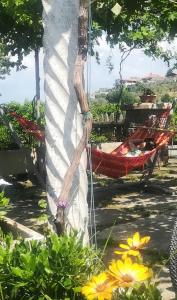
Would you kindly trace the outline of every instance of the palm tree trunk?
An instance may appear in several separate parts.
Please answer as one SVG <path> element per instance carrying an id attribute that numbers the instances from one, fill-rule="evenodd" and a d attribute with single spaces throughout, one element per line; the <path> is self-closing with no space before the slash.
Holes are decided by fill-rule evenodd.
<path id="1" fill-rule="evenodd" d="M 78 37 L 78 32 L 79 0 L 49 0 L 43 0 L 44 12 L 43 16 L 44 26 L 44 47 L 45 55 L 44 62 L 45 84 L 46 114 L 46 152 L 47 184 L 48 200 L 51 213 L 55 218 L 57 211 L 57 207 L 56 203 L 61 191 L 64 177 L 71 163 L 73 157 L 74 151 L 79 143 L 82 136 L 83 130 L 82 119 L 74 87 L 74 77 L 75 63 L 77 55 Z M 80 164 L 74 178 L 69 197 L 69 201 L 65 211 L 65 225 L 68 232 L 73 229 L 77 230 L 84 238 L 84 242 L 88 243 L 88 236 L 87 225 L 88 221 L 87 192 L 86 157 L 85 151 L 82 156 Z"/>

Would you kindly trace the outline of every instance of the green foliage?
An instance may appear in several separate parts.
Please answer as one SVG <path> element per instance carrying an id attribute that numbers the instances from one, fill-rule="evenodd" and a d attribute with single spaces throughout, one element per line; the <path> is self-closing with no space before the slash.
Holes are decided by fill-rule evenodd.
<path id="1" fill-rule="evenodd" d="M 7 111 L 6 115 L 7 119 L 11 122 L 18 136 L 20 137 L 21 141 L 25 146 L 30 147 L 36 142 L 32 138 L 29 134 L 25 132 L 23 128 L 18 123 L 15 119 L 14 117 L 10 116 L 11 115 L 7 113 L 10 112 L 15 112 L 19 115 L 24 117 L 29 120 L 33 120 L 33 103 L 27 100 L 25 100 L 24 104 L 22 104 L 15 102 L 10 102 L 10 103 L 6 105 L 6 111 Z M 11 134 L 8 130 L 4 125 L 0 124 L 0 149 L 13 149 L 15 145 L 14 146 L 13 140 L 11 136 Z M 45 121 L 44 118 L 44 103 L 41 103 L 41 108 L 40 106 L 41 114 L 41 119 L 39 120 L 41 127 L 44 126 Z"/>
<path id="2" fill-rule="evenodd" d="M 138 48 L 145 48 L 145 54 L 163 58 L 165 61 L 169 61 L 172 57 L 172 52 L 164 52 L 159 46 L 159 41 L 165 40 L 170 41 L 175 38 L 177 33 L 176 26 L 177 22 L 176 5 L 176 1 L 156 0 L 152 1 L 128 0 L 119 0 L 119 4 L 122 8 L 121 13 L 117 16 L 111 11 L 113 7 L 117 2 L 117 0 L 102 0 L 98 1 L 94 1 L 92 9 L 93 11 L 93 19 L 99 28 L 105 31 L 107 42 L 112 46 L 119 44 L 120 49 L 123 51 L 127 48 L 131 49 Z"/>
<path id="3" fill-rule="evenodd" d="M 176 1 L 156 0 L 152 1 L 128 0 L 119 0 L 119 3 L 122 8 L 121 12 L 118 16 L 112 12 L 113 7 L 117 4 L 117 0 L 99 0 L 93 2 L 92 6 L 93 16 L 93 30 L 92 39 L 93 44 L 97 43 L 96 39 L 101 36 L 104 30 L 106 33 L 106 41 L 112 46 L 119 43 L 122 52 L 125 48 L 125 44 L 128 48 L 146 48 L 146 54 L 158 57 L 162 57 L 165 61 L 169 61 L 172 57 L 171 52 L 164 52 L 159 46 L 159 41 L 165 40 L 170 41 L 176 37 L 176 26 L 177 22 L 176 5 Z M 22 66 L 22 58 L 32 50 L 40 48 L 42 44 L 43 29 L 42 26 L 42 0 L 1 0 L 0 5 L 0 33 L 1 43 L 6 46 L 6 52 L 5 57 L 8 53 L 13 56 L 17 55 L 18 58 L 16 62 L 17 67 Z M 95 53 L 95 54 L 98 59 L 98 53 Z"/>
<path id="4" fill-rule="evenodd" d="M 41 211 L 41 212 L 40 216 L 35 220 L 39 221 L 40 225 L 44 225 L 43 228 L 41 228 L 43 232 L 43 234 L 48 232 L 48 226 L 47 222 L 49 218 L 49 215 L 47 213 L 47 201 L 45 199 L 41 199 L 38 201 L 38 205 Z"/>
<path id="5" fill-rule="evenodd" d="M 172 125 L 173 125 L 177 126 L 177 105 L 174 109 L 174 110 L 172 118 Z"/>
<path id="6" fill-rule="evenodd" d="M 1 44 L 6 45 L 5 49 L 6 55 L 14 56 L 18 57 L 14 64 L 18 67 L 18 68 L 22 66 L 22 62 L 23 56 L 27 54 L 31 51 L 40 48 L 42 45 L 42 37 L 43 33 L 42 20 L 42 1 L 36 0 L 1 0 L 0 5 L 0 32 Z"/>
<path id="7" fill-rule="evenodd" d="M 107 36 L 106 38 L 108 42 L 112 46 L 119 43 L 121 50 L 125 49 L 125 45 L 130 48 L 146 48 L 146 53 L 154 56 L 161 57 L 166 61 L 170 61 L 172 54 L 164 51 L 160 48 L 158 42 L 165 39 L 170 41 L 176 37 L 176 26 L 177 22 L 176 5 L 175 1 L 158 0 L 152 1 L 142 1 L 138 0 L 134 1 L 130 0 L 120 0 L 119 3 L 122 8 L 121 12 L 118 16 L 112 12 L 112 8 L 117 4 L 117 0 L 99 0 L 97 1 L 93 1 L 92 7 L 93 15 L 93 34 L 92 38 L 94 43 L 97 38 L 105 31 Z M 17 55 L 16 65 L 21 67 L 23 56 L 27 54 L 32 50 L 40 48 L 42 44 L 42 37 L 43 33 L 42 22 L 42 0 L 1 0 L 0 5 L 0 33 L 1 43 L 6 46 L 6 55 L 9 54 L 13 56 Z"/>
<path id="8" fill-rule="evenodd" d="M 90 139 L 91 143 L 97 143 L 95 144 L 104 143 L 110 141 L 109 139 L 110 138 L 105 135 L 103 134 L 100 135 L 95 132 L 94 133 L 94 129 L 91 134 Z"/>
<path id="9" fill-rule="evenodd" d="M 0 44 L 0 79 L 4 79 L 6 74 L 9 74 L 10 72 L 10 68 L 14 66 L 14 62 L 11 62 L 10 59 L 5 50 L 6 50 L 5 44 L 4 46 L 1 42 Z"/>
<path id="10" fill-rule="evenodd" d="M 173 71 L 174 68 L 171 68 L 167 70 L 166 77 L 173 77 L 174 76 Z"/>
<path id="11" fill-rule="evenodd" d="M 151 89 L 157 97 L 157 102 L 161 102 L 161 98 L 166 96 L 168 94 L 170 97 L 170 103 L 172 98 L 173 99 L 176 98 L 177 89 L 176 82 L 172 79 L 166 79 L 162 81 L 160 81 L 143 83 L 139 82 L 134 85 L 130 86 L 126 89 L 131 92 L 134 93 L 138 96 L 143 94 L 144 89 Z M 167 102 L 169 101 L 164 101 Z"/>
<path id="12" fill-rule="evenodd" d="M 6 215 L 8 207 L 9 209 L 10 207 L 9 202 L 9 198 L 5 197 L 5 196 L 4 192 L 0 192 L 0 218 L 1 218 Z"/>
<path id="13" fill-rule="evenodd" d="M 93 116 L 93 121 L 96 122 L 101 122 L 103 115 L 105 118 L 105 115 L 109 116 L 113 113 L 115 113 L 115 115 L 120 114 L 120 106 L 114 103 L 109 103 L 107 102 L 103 103 L 99 101 L 100 102 L 93 101 L 95 102 L 91 102 L 90 108 Z M 102 143 L 107 142 L 112 140 L 112 135 L 114 135 L 110 132 L 105 132 L 103 133 L 98 130 L 100 129 L 93 129 L 90 137 L 90 141 L 93 143 Z"/>
<path id="14" fill-rule="evenodd" d="M 25 242 L 24 240 L 20 240 L 14 245 L 13 238 L 9 235 L 3 238 L 1 233 L 1 239 L 4 242 L 0 244 L 0 271 L 1 293 L 1 299 L 19 300 L 46 300 L 44 299 L 59 300 L 79 300 L 83 299 L 80 293 L 80 289 L 82 286 L 88 279 L 91 274 L 95 273 L 98 268 L 99 270 L 101 264 L 95 251 L 89 247 L 83 247 L 81 242 L 76 239 L 75 235 L 69 237 L 65 236 L 59 237 L 55 234 L 51 234 L 44 242 L 31 241 Z"/>
<path id="15" fill-rule="evenodd" d="M 120 89 L 114 89 L 110 92 L 108 93 L 106 99 L 107 97 L 108 102 L 112 103 L 116 103 L 120 105 L 131 104 L 139 102 L 139 98 L 135 93 L 131 92 L 126 88 L 123 88 L 122 92 Z"/>
<path id="16" fill-rule="evenodd" d="M 144 88 L 143 93 L 144 96 L 151 95 L 155 95 L 155 94 L 152 89 L 148 88 Z"/>
<path id="17" fill-rule="evenodd" d="M 106 104 L 107 100 L 106 99 L 106 94 L 102 93 L 97 93 L 99 94 L 95 94 L 95 101 L 100 104 Z"/>
<path id="18" fill-rule="evenodd" d="M 113 298 L 113 300 L 150 300 L 162 300 L 162 297 L 159 290 L 157 289 L 156 285 L 151 284 L 147 285 L 144 284 L 139 287 L 132 289 L 131 288 L 127 290 L 126 291 L 121 293 Z"/>
<path id="19" fill-rule="evenodd" d="M 47 203 L 45 199 L 42 199 L 38 201 L 38 206 L 42 209 L 46 209 L 47 205 Z"/>
<path id="20" fill-rule="evenodd" d="M 175 97 L 170 96 L 167 92 L 167 94 L 164 94 L 161 98 L 161 102 L 166 103 L 168 103 L 173 102 L 174 98 Z"/>
<path id="21" fill-rule="evenodd" d="M 11 137 L 9 133 L 7 128 L 1 124 L 0 125 L 0 150 L 3 149 L 8 149 L 10 147 L 11 143 Z"/>
<path id="22" fill-rule="evenodd" d="M 107 113 L 109 116 L 112 113 L 120 112 L 120 107 L 118 106 L 114 103 L 104 103 L 92 102 L 90 106 L 90 109 L 93 116 L 93 120 L 96 121 L 100 119 L 101 115 Z"/>

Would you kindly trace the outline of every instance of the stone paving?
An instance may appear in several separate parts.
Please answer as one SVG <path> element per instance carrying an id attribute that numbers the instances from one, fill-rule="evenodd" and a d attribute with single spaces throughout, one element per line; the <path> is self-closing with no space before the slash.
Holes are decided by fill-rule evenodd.
<path id="1" fill-rule="evenodd" d="M 98 234 L 98 243 L 103 245 L 112 229 L 111 239 L 114 246 L 109 248 L 106 258 L 111 259 L 111 253 L 117 243 L 126 239 L 127 236 L 138 230 L 142 234 L 147 234 L 151 235 L 151 246 L 155 249 L 164 252 L 168 251 L 171 233 L 174 221 L 177 217 L 177 161 L 175 157 L 170 162 L 167 168 L 161 168 L 161 170 L 156 170 L 156 175 L 151 181 L 159 184 L 163 187 L 169 187 L 174 191 L 174 195 L 165 194 L 161 192 L 148 189 L 146 193 L 136 186 L 132 188 L 130 182 L 136 182 L 139 176 L 139 172 L 124 179 L 114 180 L 98 177 L 95 183 L 95 208 Z M 6 194 L 11 198 L 12 209 L 8 213 L 8 217 L 12 218 L 21 223 L 36 230 L 36 218 L 41 214 L 37 203 L 41 199 L 46 198 L 46 193 L 34 182 L 27 180 L 19 181 L 10 180 L 13 185 L 5 186 L 1 186 L 0 189 L 5 189 Z M 167 267 L 164 267 L 161 273 L 159 287 L 162 292 L 163 300 L 171 300 L 175 299 L 175 295 L 173 291 Z"/>
<path id="2" fill-rule="evenodd" d="M 126 240 L 126 238 L 138 230 L 143 235 L 151 235 L 151 240 L 150 247 L 160 253 L 168 254 L 169 247 L 173 226 L 177 216 L 177 159 L 171 160 L 167 171 L 167 168 L 161 168 L 162 178 L 159 175 L 152 180 L 156 183 L 160 182 L 163 187 L 165 186 L 170 188 L 174 192 L 173 195 L 165 194 L 159 190 L 155 194 L 155 190 L 144 192 L 140 190 L 131 191 L 131 189 L 126 190 L 118 190 L 120 184 L 117 184 L 109 182 L 109 185 L 103 187 L 104 193 L 100 193 L 101 188 L 97 187 L 95 189 L 95 201 L 97 206 L 96 211 L 96 219 L 98 231 L 98 243 L 104 244 L 108 238 L 110 238 L 112 246 L 108 247 L 107 254 L 107 260 L 114 258 L 113 251 L 118 243 Z M 163 266 L 160 273 L 159 284 L 159 288 L 162 294 L 163 300 L 174 300 L 175 296 L 170 279 L 168 268 Z M 107 198 L 107 193 L 112 196 L 111 200 Z M 102 200 L 101 197 L 105 197 Z"/>

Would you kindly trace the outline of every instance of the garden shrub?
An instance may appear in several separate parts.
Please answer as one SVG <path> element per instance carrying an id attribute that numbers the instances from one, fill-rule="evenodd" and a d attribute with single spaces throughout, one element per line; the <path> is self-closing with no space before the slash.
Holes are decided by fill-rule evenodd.
<path id="1" fill-rule="evenodd" d="M 10 203 L 9 205 L 10 199 L 6 197 L 4 191 L 0 192 L 0 219 L 7 214 L 7 210 L 11 208 L 11 207 Z"/>
<path id="2" fill-rule="evenodd" d="M 101 134 L 101 135 L 97 133 L 93 130 L 91 134 L 90 139 L 91 143 L 95 144 L 104 143 L 110 141 L 108 137 L 104 134 Z"/>
<path id="3" fill-rule="evenodd" d="M 15 112 L 19 115 L 24 117 L 28 120 L 34 121 L 33 110 L 33 105 L 31 101 L 26 100 L 23 104 L 18 103 L 13 101 L 7 104 L 4 109 L 6 113 L 5 115 L 6 119 L 7 120 L 11 122 L 15 131 L 19 137 L 22 143 L 23 144 L 28 147 L 32 147 L 31 146 L 36 144 L 36 141 L 27 133 L 24 130 L 18 123 L 8 112 Z M 14 148 L 14 144 L 12 144 L 13 139 L 10 132 L 9 131 L 4 125 L 0 125 L 0 149 L 12 149 Z M 40 109 L 41 113 L 41 117 L 39 121 L 39 126 L 43 127 L 45 123 L 44 116 L 44 103 L 41 103 Z"/>
<path id="4" fill-rule="evenodd" d="M 93 121 L 95 122 L 99 120 L 102 114 L 103 115 L 108 114 L 108 116 L 113 113 L 120 113 L 120 108 L 117 104 L 113 103 L 107 103 L 109 102 L 104 103 L 92 102 L 90 106 L 90 109 L 93 116 Z"/>
<path id="5" fill-rule="evenodd" d="M 11 136 L 8 130 L 5 126 L 0 124 L 0 150 L 4 149 L 8 149 L 11 144 Z"/>
<path id="6" fill-rule="evenodd" d="M 14 246 L 14 239 L 9 235 L 3 237 L 1 232 L 0 257 L 0 291 L 1 299 L 18 300 L 75 300 L 79 300 L 84 299 L 80 292 L 83 285 L 88 279 L 91 274 L 96 274 L 101 267 L 100 259 L 98 259 L 98 255 L 91 247 L 82 247 L 82 242 L 77 240 L 75 234 L 69 237 L 65 236 L 58 237 L 55 233 L 47 237 L 45 241 L 30 241 L 18 240 Z"/>
<path id="7" fill-rule="evenodd" d="M 121 106 L 126 104 L 130 104 L 137 103 L 139 102 L 139 98 L 137 94 L 128 90 L 125 86 L 121 92 L 121 89 L 115 89 L 111 91 L 107 94 L 106 98 L 109 103 L 115 104 L 119 104 Z"/>

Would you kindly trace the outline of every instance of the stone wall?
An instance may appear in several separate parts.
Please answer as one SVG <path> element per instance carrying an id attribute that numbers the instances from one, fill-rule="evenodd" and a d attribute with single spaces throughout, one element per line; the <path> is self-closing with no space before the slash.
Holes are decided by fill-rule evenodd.
<path id="1" fill-rule="evenodd" d="M 18 150 L 8 150 L 0 151 L 0 176 L 4 176 L 21 174 L 28 173 L 34 173 L 34 168 L 33 161 L 31 155 L 31 150 L 29 149 L 20 149 Z"/>

